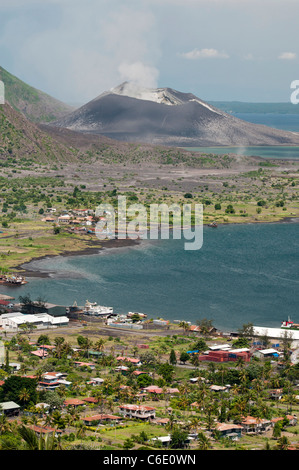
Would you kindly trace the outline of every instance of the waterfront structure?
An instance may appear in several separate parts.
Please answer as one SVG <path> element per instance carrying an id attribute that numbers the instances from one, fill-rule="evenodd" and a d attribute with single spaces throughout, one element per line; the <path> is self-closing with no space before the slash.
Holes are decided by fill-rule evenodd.
<path id="1" fill-rule="evenodd" d="M 69 323 L 69 319 L 65 316 L 54 317 L 46 313 L 32 314 L 24 314 L 20 312 L 15 312 L 11 313 L 3 314 L 0 317 L 0 325 L 4 330 L 13 331 L 18 331 L 21 325 L 25 324 L 29 324 L 34 326 L 39 329 L 48 328 L 54 328 L 60 326 L 67 326 Z"/>
<path id="2" fill-rule="evenodd" d="M 285 337 L 289 338 L 292 342 L 293 343 L 298 345 L 299 343 L 299 330 L 292 329 L 276 328 L 270 328 L 266 327 L 254 326 L 253 329 L 253 333 L 255 337 L 262 336 L 260 337 L 267 336 L 268 338 L 277 339 L 284 339 Z"/>

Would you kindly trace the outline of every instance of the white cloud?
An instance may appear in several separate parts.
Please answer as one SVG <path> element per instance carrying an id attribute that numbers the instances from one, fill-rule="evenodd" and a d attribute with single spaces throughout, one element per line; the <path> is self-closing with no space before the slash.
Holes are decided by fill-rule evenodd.
<path id="1" fill-rule="evenodd" d="M 224 52 L 221 52 L 215 49 L 211 48 L 206 48 L 200 49 L 200 50 L 196 48 L 189 52 L 178 54 L 182 57 L 186 59 L 194 60 L 199 59 L 225 59 L 229 58 L 229 55 Z"/>
<path id="2" fill-rule="evenodd" d="M 281 54 L 280 54 L 278 58 L 284 60 L 293 60 L 297 58 L 296 53 L 292 52 L 285 52 Z"/>

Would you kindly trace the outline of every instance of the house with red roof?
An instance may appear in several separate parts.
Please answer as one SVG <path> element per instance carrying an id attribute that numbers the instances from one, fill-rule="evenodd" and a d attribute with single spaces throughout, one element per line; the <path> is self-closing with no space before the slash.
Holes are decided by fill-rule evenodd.
<path id="1" fill-rule="evenodd" d="M 243 432 L 249 434 L 255 434 L 259 433 L 266 432 L 271 429 L 272 425 L 270 420 L 259 418 L 257 417 L 247 416 L 245 417 L 244 417 L 240 424 L 241 424 L 243 428 Z"/>
<path id="2" fill-rule="evenodd" d="M 82 417 L 82 420 L 86 426 L 94 426 L 100 423 L 115 422 L 115 423 L 119 422 L 122 418 L 123 417 L 107 414 L 97 414 L 92 416 Z"/>
<path id="3" fill-rule="evenodd" d="M 70 406 L 75 407 L 82 406 L 86 406 L 86 402 L 83 400 L 82 400 L 75 398 L 68 398 L 63 402 L 64 406 Z"/>
<path id="4" fill-rule="evenodd" d="M 135 418 L 145 420 L 150 420 L 155 418 L 156 409 L 153 407 L 140 405 L 130 404 L 123 404 L 125 405 L 120 405 L 119 409 L 119 413 L 123 415 L 126 418 Z"/>

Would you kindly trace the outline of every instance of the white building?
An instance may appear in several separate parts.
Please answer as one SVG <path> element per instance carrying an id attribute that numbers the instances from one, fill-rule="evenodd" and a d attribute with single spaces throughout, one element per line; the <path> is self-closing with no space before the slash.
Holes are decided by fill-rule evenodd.
<path id="1" fill-rule="evenodd" d="M 269 358 L 274 357 L 278 358 L 280 355 L 280 354 L 277 350 L 272 348 L 267 348 L 269 349 L 258 350 L 253 353 L 253 356 L 257 357 L 261 359 Z"/>
<path id="2" fill-rule="evenodd" d="M 268 338 L 282 340 L 286 337 L 292 342 L 292 346 L 298 346 L 299 342 L 299 330 L 292 329 L 288 328 L 271 328 L 255 326 L 253 327 L 254 335 L 257 336 L 267 336 Z"/>
<path id="3" fill-rule="evenodd" d="M 34 326 L 39 329 L 50 328 L 55 328 L 55 327 L 68 325 L 69 319 L 65 316 L 54 317 L 46 313 L 32 314 L 24 314 L 20 312 L 15 312 L 11 313 L 4 314 L 0 316 L 0 326 L 5 330 L 10 331 L 14 331 L 19 329 L 20 325 L 25 324 L 30 324 Z"/>

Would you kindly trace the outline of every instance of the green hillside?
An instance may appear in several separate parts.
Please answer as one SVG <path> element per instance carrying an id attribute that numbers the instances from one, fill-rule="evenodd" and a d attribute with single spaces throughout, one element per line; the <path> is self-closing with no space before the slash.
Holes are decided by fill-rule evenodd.
<path id="1" fill-rule="evenodd" d="M 25 163 L 30 166 L 34 162 L 42 163 L 57 162 L 75 161 L 78 155 L 78 151 L 62 143 L 58 142 L 46 133 L 39 129 L 37 125 L 28 120 L 23 114 L 17 111 L 7 102 L 0 106 L 0 167 L 7 167 Z"/>
<path id="2" fill-rule="evenodd" d="M 41 91 L 30 86 L 10 73 L 0 66 L 0 78 L 3 82 L 5 87 L 5 100 L 16 110 L 24 114 L 27 118 L 36 123 L 43 122 L 50 122 L 69 113 L 73 108 L 61 102 Z"/>

